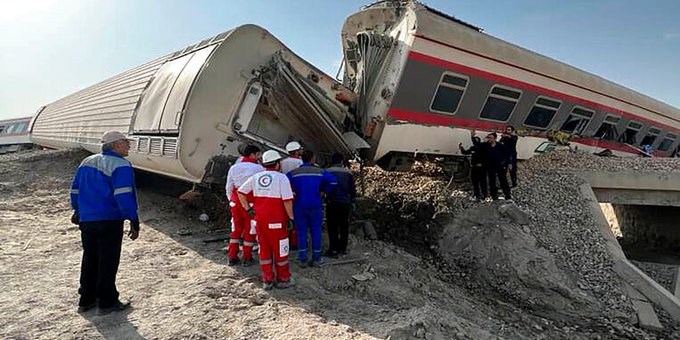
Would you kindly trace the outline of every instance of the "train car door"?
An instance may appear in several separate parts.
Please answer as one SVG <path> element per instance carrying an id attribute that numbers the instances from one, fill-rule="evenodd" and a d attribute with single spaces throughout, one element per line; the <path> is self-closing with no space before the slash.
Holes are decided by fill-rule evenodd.
<path id="1" fill-rule="evenodd" d="M 166 62 L 157 72 L 148 87 L 145 89 L 139 104 L 136 109 L 133 118 L 132 130 L 133 134 L 171 135 L 177 135 L 186 102 L 193 84 L 216 45 L 211 45 Z"/>

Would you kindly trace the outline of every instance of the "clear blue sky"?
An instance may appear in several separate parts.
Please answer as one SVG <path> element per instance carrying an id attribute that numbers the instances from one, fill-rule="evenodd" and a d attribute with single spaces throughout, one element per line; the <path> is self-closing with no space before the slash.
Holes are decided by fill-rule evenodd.
<path id="1" fill-rule="evenodd" d="M 4 0 L 0 17 L 0 119 L 33 114 L 38 107 L 125 70 L 162 55 L 244 23 L 254 23 L 265 27 L 300 55 L 333 76 L 341 59 L 339 34 L 344 19 L 371 0 L 297 0 L 293 1 L 263 0 L 185 0 Z M 481 27 L 489 34 L 599 75 L 680 108 L 680 0 L 517 0 L 509 1 L 487 0 L 431 0 L 424 3 Z"/>

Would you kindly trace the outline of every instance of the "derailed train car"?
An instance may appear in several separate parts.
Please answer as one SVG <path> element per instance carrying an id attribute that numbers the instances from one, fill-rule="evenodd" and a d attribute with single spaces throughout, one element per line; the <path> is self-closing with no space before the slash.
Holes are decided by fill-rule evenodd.
<path id="1" fill-rule="evenodd" d="M 620 156 L 639 155 L 641 146 L 650 145 L 655 156 L 677 156 L 680 130 L 680 110 L 599 77 L 485 34 L 479 28 L 414 1 L 379 1 L 348 17 L 341 32 L 344 52 L 344 84 L 355 92 L 356 128 L 372 147 L 365 150 L 364 157 L 388 169 L 408 168 L 416 155 L 438 156 L 460 161 L 458 142 L 469 143 L 469 130 L 474 129 L 483 132 L 502 130 L 507 123 L 515 126 L 523 137 L 518 144 L 519 159 L 526 159 L 538 153 L 545 152 L 566 141 L 570 146 L 597 152 L 607 149 Z"/>
<path id="2" fill-rule="evenodd" d="M 28 127 L 32 117 L 23 117 L 21 118 L 16 118 L 12 119 L 0 120 L 0 154 L 2 154 L 14 152 L 32 148 L 33 145 L 28 132 Z"/>
<path id="3" fill-rule="evenodd" d="M 239 146 L 244 143 L 257 143 L 263 146 L 280 150 L 289 140 L 302 140 L 307 147 L 323 154 L 335 152 L 355 153 L 351 144 L 361 140 L 344 129 L 354 119 L 345 105 L 334 99 L 337 94 L 350 91 L 296 55 L 263 28 L 253 25 L 244 25 L 157 59 L 42 107 L 36 115 L 31 127 L 31 136 L 36 144 L 57 148 L 83 148 L 93 152 L 100 152 L 100 138 L 104 131 L 114 129 L 127 133 L 132 140 L 129 158 L 136 168 L 196 183 L 219 183 L 224 181 L 226 170 L 237 158 Z"/>

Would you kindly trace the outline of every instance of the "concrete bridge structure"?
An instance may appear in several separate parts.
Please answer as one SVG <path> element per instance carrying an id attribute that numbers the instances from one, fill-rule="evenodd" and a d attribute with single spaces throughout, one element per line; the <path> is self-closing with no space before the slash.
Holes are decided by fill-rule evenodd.
<path id="1" fill-rule="evenodd" d="M 680 172 L 641 172 L 625 171 L 623 172 L 578 172 L 576 173 L 588 183 L 581 185 L 580 190 L 582 195 L 601 230 L 614 261 L 614 269 L 619 275 L 636 311 L 640 326 L 652 329 L 659 329 L 661 325 L 652 307 L 652 303 L 664 309 L 675 321 L 680 321 L 680 286 L 677 281 L 675 292 L 669 292 L 651 279 L 628 260 L 615 237 L 607 217 L 600 206 L 601 202 L 611 204 L 615 217 L 624 239 L 638 240 L 650 244 L 680 249 Z"/>

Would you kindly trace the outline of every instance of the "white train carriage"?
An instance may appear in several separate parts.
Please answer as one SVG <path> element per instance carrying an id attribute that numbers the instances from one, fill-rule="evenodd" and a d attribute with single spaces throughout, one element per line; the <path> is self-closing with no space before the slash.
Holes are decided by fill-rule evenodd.
<path id="1" fill-rule="evenodd" d="M 218 183 L 223 181 L 228 167 L 238 156 L 238 146 L 245 142 L 253 142 L 283 151 L 282 147 L 290 140 L 302 140 L 305 146 L 323 154 L 334 152 L 353 153 L 352 149 L 344 139 L 341 127 L 353 119 L 344 105 L 334 99 L 338 92 L 350 92 L 337 82 L 294 54 L 266 30 L 255 25 L 244 25 L 157 59 L 66 97 L 40 109 L 31 128 L 32 139 L 38 144 L 58 148 L 83 148 L 95 153 L 101 149 L 100 138 L 104 131 L 114 129 L 127 133 L 133 140 L 129 159 L 137 168 L 196 183 Z"/>
<path id="2" fill-rule="evenodd" d="M 478 28 L 414 1 L 380 1 L 347 18 L 342 31 L 342 43 L 344 51 L 344 84 L 357 94 L 355 108 L 357 117 L 355 129 L 361 131 L 371 147 L 364 156 L 389 169 L 407 166 L 416 154 L 459 157 L 458 142 L 469 144 L 469 129 L 475 129 L 484 132 L 502 130 L 505 125 L 513 125 L 523 137 L 518 144 L 519 158 L 525 159 L 555 147 L 555 140 L 569 139 L 570 146 L 597 152 L 607 149 L 618 155 L 639 155 L 642 145 L 651 145 L 655 156 L 677 156 L 680 130 L 680 110 L 599 77 L 485 34 Z"/>
<path id="3" fill-rule="evenodd" d="M 17 118 L 4 120 L 0 120 L 0 154 L 9 153 L 31 148 L 33 145 L 29 136 L 28 129 L 31 117 L 23 117 L 21 118 Z"/>

